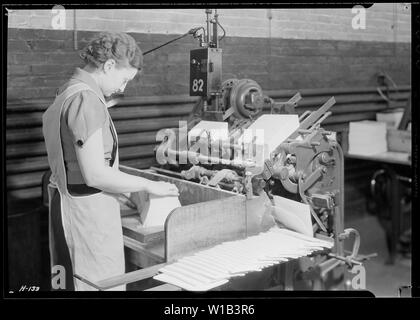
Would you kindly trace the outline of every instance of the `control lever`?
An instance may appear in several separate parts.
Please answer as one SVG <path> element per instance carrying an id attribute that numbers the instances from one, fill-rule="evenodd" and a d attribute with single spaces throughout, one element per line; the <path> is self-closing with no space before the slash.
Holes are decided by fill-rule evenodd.
<path id="1" fill-rule="evenodd" d="M 328 273 L 332 270 L 340 265 L 345 264 L 351 269 L 354 265 L 362 265 L 362 263 L 357 260 L 359 248 L 360 248 L 360 236 L 359 232 L 355 229 L 351 228 L 346 228 L 344 232 L 338 235 L 338 239 L 342 241 L 349 238 L 352 232 L 355 236 L 353 246 L 353 248 L 350 254 L 346 256 L 343 256 L 331 253 L 327 255 L 332 259 L 327 260 L 324 262 L 318 265 L 319 273 L 322 278 Z"/>

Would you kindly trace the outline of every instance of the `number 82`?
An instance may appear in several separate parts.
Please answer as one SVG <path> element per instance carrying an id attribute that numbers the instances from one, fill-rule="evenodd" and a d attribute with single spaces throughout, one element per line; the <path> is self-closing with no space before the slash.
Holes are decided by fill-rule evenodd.
<path id="1" fill-rule="evenodd" d="M 194 79 L 193 82 L 192 87 L 192 91 L 194 92 L 198 92 L 196 91 L 202 92 L 203 90 L 203 86 L 204 82 L 203 79 Z"/>

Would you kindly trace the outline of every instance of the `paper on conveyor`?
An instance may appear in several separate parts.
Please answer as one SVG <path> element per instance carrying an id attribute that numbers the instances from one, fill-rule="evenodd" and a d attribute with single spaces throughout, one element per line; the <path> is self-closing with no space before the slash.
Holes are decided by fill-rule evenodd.
<path id="1" fill-rule="evenodd" d="M 132 193 L 131 198 L 137 205 L 137 210 L 140 215 L 140 221 L 143 227 L 150 227 L 163 226 L 167 217 L 172 210 L 176 208 L 181 207 L 181 205 L 177 196 L 160 197 L 150 194 L 146 192 L 135 192 L 137 193 Z"/>
<path id="2" fill-rule="evenodd" d="M 219 286 L 227 282 L 229 278 L 254 271 L 259 271 L 266 267 L 271 266 L 277 263 L 309 255 L 315 251 L 333 247 L 333 243 L 331 242 L 315 238 L 289 230 L 280 228 L 276 226 L 265 232 L 240 240 L 225 242 L 208 249 L 200 251 L 191 256 L 185 257 L 172 264 L 165 266 L 159 270 L 160 273 L 154 277 L 154 279 L 169 283 L 190 291 L 205 291 Z"/>
<path id="3" fill-rule="evenodd" d="M 226 279 L 221 280 L 210 283 L 202 284 L 198 283 L 191 284 L 180 279 L 176 277 L 170 276 L 164 273 L 162 273 L 154 277 L 154 279 L 174 285 L 182 288 L 189 291 L 207 291 L 216 287 L 218 287 L 228 282 L 228 280 Z"/>
<path id="4" fill-rule="evenodd" d="M 274 219 L 286 227 L 295 231 L 312 237 L 313 233 L 310 209 L 309 205 L 304 204 L 300 202 L 292 200 L 282 197 L 273 195 L 275 205 L 272 212 Z"/>

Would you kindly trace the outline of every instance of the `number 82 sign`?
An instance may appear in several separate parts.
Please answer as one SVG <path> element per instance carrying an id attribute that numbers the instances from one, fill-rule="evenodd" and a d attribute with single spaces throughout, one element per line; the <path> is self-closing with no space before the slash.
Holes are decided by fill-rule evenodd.
<path id="1" fill-rule="evenodd" d="M 208 48 L 203 48 L 201 49 L 197 49 L 191 50 L 190 55 L 190 96 L 205 96 L 209 93 L 207 92 L 208 70 Z"/>
<path id="2" fill-rule="evenodd" d="M 193 92 L 197 92 L 202 93 L 203 91 L 204 80 L 202 79 L 193 79 L 191 89 Z"/>
<path id="3" fill-rule="evenodd" d="M 204 77 L 200 78 L 195 78 L 191 77 L 190 82 L 190 96 L 205 96 L 207 95 L 206 88 L 207 88 L 206 84 L 206 80 L 207 80 L 204 73 Z"/>
<path id="4" fill-rule="evenodd" d="M 222 72 L 221 63 L 222 65 L 222 50 L 218 48 L 202 48 L 198 49 L 194 49 L 190 51 L 190 81 L 189 85 L 190 89 L 190 96 L 200 96 L 205 97 L 210 95 L 210 94 L 219 90 L 221 84 Z"/>

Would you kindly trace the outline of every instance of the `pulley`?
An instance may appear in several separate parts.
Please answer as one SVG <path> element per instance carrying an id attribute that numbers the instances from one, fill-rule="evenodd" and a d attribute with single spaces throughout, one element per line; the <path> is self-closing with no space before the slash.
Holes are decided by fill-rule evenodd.
<path id="1" fill-rule="evenodd" d="M 261 88 L 254 80 L 248 79 L 228 79 L 222 83 L 222 95 L 220 101 L 221 109 L 225 109 L 230 117 L 231 114 L 240 119 L 243 118 L 248 119 L 257 117 L 263 110 L 265 98 Z"/>

